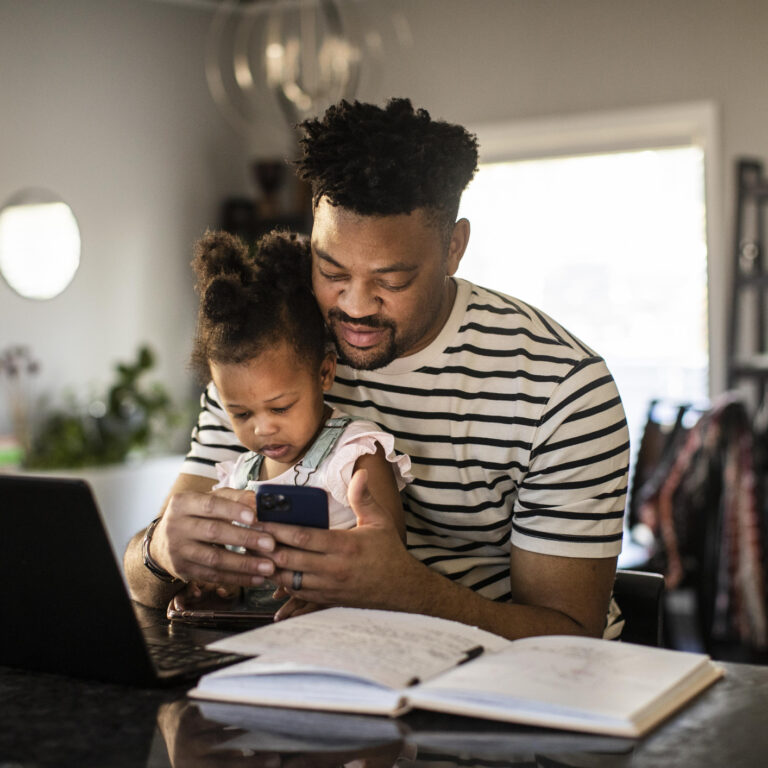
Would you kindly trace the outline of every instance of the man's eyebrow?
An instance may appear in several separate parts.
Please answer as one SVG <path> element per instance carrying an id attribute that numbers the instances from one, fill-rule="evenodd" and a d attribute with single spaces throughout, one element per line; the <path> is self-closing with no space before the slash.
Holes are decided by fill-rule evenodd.
<path id="1" fill-rule="evenodd" d="M 418 269 L 418 265 L 401 262 L 394 262 L 396 263 L 371 270 L 374 274 L 379 274 L 397 272 L 413 272 Z M 346 268 L 319 248 L 314 247 L 314 252 L 318 258 L 341 270 Z"/>

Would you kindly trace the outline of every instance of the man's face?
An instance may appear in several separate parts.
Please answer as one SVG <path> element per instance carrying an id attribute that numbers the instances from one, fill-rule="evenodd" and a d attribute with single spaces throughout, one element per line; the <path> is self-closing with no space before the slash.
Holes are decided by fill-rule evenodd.
<path id="1" fill-rule="evenodd" d="M 436 224 L 420 208 L 410 214 L 384 216 L 363 216 L 321 200 L 315 210 L 312 234 L 312 282 L 319 305 L 333 335 L 342 361 L 358 369 L 382 368 L 396 358 L 415 353 L 426 347 L 438 334 L 450 313 L 454 295 L 452 284 L 447 278 L 454 273 L 463 252 L 463 244 L 457 245 L 455 237 L 447 247 Z"/>

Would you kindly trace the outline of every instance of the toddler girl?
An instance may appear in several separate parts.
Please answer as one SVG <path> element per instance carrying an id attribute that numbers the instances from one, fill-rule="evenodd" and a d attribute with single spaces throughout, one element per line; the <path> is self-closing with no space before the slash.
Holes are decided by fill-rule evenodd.
<path id="1" fill-rule="evenodd" d="M 200 298 L 197 335 L 191 360 L 204 381 L 212 379 L 238 439 L 247 450 L 236 461 L 217 464 L 220 486 L 255 490 L 261 482 L 322 487 L 328 495 L 330 528 L 353 528 L 357 520 L 347 501 L 347 487 L 356 469 L 367 468 L 369 491 L 390 514 L 404 538 L 404 520 L 399 492 L 411 479 L 409 457 L 394 452 L 394 438 L 372 422 L 354 419 L 324 403 L 324 394 L 333 384 L 336 361 L 319 308 L 312 293 L 309 244 L 293 234 L 274 232 L 261 238 L 252 254 L 239 239 L 222 232 L 206 234 L 197 244 L 193 263 Z"/>

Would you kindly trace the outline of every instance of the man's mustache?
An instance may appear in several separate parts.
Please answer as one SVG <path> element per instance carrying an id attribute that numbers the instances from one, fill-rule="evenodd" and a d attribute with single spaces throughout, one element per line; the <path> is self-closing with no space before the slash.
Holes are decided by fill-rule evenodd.
<path id="1" fill-rule="evenodd" d="M 328 322 L 334 320 L 358 326 L 364 326 L 372 328 L 393 328 L 394 324 L 389 321 L 383 320 L 375 316 L 369 316 L 358 318 L 351 317 L 337 308 L 332 308 L 328 313 Z"/>

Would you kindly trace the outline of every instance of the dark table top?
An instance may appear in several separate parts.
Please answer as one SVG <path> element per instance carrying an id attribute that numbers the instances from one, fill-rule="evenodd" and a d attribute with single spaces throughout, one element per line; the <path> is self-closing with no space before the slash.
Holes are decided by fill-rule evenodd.
<path id="1" fill-rule="evenodd" d="M 186 686 L 163 690 L 139 689 L 0 667 L 0 768 L 38 768 L 42 766 L 167 767 L 291 766 L 382 766 L 517 766 L 630 766 L 634 768 L 668 766 L 764 768 L 768 763 L 768 667 L 726 662 L 726 676 L 642 740 L 636 741 L 513 726 L 479 720 L 416 712 L 396 720 L 196 702 L 185 698 Z"/>

